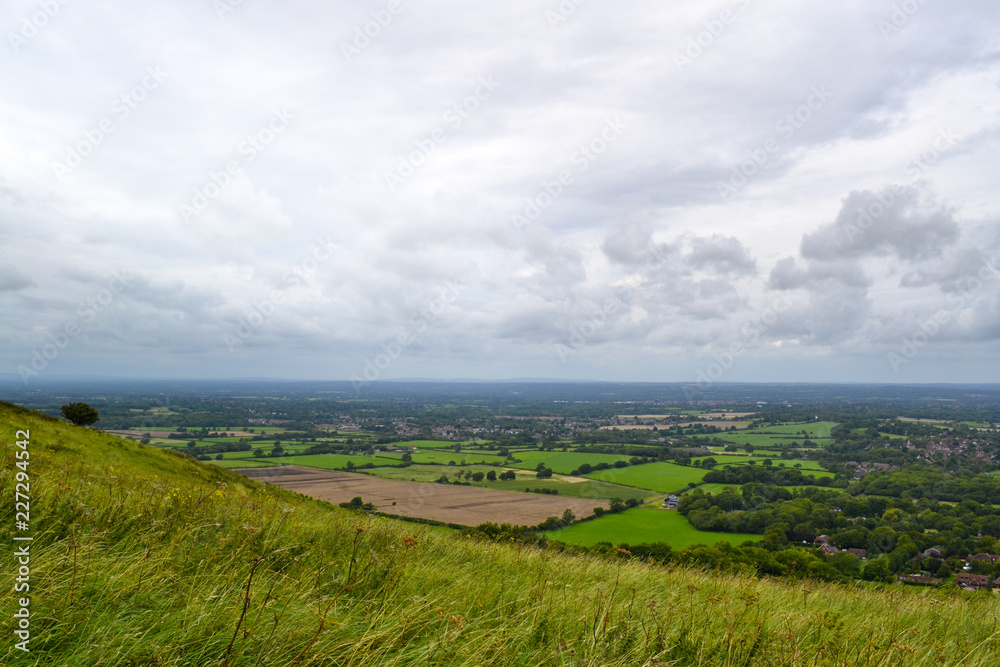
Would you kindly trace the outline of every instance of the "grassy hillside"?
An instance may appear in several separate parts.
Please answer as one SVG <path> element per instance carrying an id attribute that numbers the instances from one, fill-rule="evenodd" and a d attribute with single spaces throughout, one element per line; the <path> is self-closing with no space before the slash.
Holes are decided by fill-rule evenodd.
<path id="1" fill-rule="evenodd" d="M 231 472 L 180 455 L 63 424 L 0 403 L 0 480 L 4 549 L 0 579 L 5 612 L 0 620 L 0 664 L 116 667 L 164 665 L 631 665 L 996 665 L 1000 659 L 1000 605 L 993 595 L 832 586 L 656 567 L 625 559 L 612 562 L 588 555 L 569 555 L 445 534 L 415 525 L 355 514 L 247 480 Z M 30 429 L 31 523 L 31 654 L 14 649 L 12 537 L 14 521 L 15 430 Z"/>

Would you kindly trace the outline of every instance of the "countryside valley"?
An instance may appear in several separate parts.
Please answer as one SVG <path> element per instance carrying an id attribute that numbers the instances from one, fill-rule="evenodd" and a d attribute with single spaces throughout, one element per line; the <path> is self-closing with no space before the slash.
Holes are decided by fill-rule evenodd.
<path id="1" fill-rule="evenodd" d="M 731 386 L 693 400 L 677 394 L 685 388 L 667 385 L 395 384 L 360 395 L 347 386 L 269 384 L 232 391 L 220 385 L 173 386 L 170 394 L 147 387 L 106 391 L 92 386 L 87 398 L 100 412 L 103 431 L 170 450 L 352 510 L 435 526 L 447 531 L 564 550 L 753 573 L 840 582 L 855 580 L 972 590 L 1000 588 L 1000 395 L 995 389 L 973 392 L 951 388 L 899 388 L 894 396 L 870 396 L 864 387 Z M 38 391 L 29 401 L 55 415 L 59 398 Z"/>

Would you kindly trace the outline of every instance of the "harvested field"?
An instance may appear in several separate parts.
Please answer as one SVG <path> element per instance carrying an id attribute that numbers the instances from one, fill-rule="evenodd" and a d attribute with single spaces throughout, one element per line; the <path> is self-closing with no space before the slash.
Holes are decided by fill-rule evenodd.
<path id="1" fill-rule="evenodd" d="M 536 525 L 551 516 L 560 516 L 568 507 L 580 518 L 591 515 L 595 506 L 608 504 L 596 500 L 499 491 L 461 486 L 385 480 L 361 474 L 320 470 L 295 466 L 284 466 L 276 468 L 248 469 L 238 471 L 251 478 L 272 483 L 290 490 L 334 503 L 346 502 L 357 496 L 377 506 L 380 511 L 403 516 L 416 517 L 474 527 L 485 522 Z"/>

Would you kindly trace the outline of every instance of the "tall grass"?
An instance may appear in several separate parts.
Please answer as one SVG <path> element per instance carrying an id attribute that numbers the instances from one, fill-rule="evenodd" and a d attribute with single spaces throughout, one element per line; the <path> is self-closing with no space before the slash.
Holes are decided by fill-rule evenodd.
<path id="1" fill-rule="evenodd" d="M 15 650 L 10 613 L 0 621 L 2 664 L 87 666 L 479 665 L 995 665 L 1000 663 L 1000 602 L 991 595 L 806 583 L 649 566 L 629 559 L 612 563 L 589 555 L 572 555 L 442 534 L 415 525 L 350 513 L 168 452 L 43 419 L 33 414 L 0 405 L 2 443 L 12 443 L 15 428 L 32 429 L 32 653 Z M 13 448 L 0 449 L 3 530 L 10 536 L 13 523 Z M 4 608 L 13 607 L 11 558 L 3 557 Z"/>

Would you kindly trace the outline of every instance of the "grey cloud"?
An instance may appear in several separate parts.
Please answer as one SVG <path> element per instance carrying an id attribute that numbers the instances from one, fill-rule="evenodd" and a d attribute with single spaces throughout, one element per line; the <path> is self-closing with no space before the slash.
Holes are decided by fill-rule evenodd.
<path id="1" fill-rule="evenodd" d="M 836 220 L 803 237 L 801 251 L 804 257 L 825 260 L 871 256 L 894 255 L 907 261 L 939 256 L 947 246 L 954 244 L 959 236 L 959 228 L 953 208 L 928 200 L 925 194 L 916 186 L 891 186 L 878 191 L 853 191 L 846 197 Z"/>
<path id="2" fill-rule="evenodd" d="M 21 290 L 33 285 L 34 281 L 28 276 L 11 267 L 6 267 L 0 266 L 0 292 L 12 292 Z"/>
<path id="3" fill-rule="evenodd" d="M 756 273 L 756 263 L 745 246 L 736 237 L 724 237 L 714 234 L 710 239 L 696 238 L 691 241 L 692 250 L 689 257 L 690 264 L 697 268 L 712 268 L 718 273 L 732 273 L 742 275 L 752 275 Z"/>

